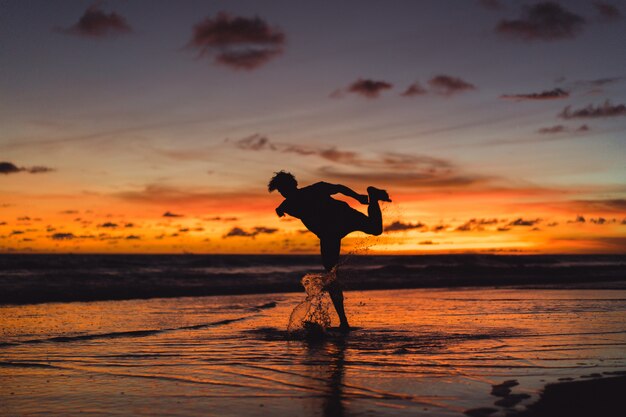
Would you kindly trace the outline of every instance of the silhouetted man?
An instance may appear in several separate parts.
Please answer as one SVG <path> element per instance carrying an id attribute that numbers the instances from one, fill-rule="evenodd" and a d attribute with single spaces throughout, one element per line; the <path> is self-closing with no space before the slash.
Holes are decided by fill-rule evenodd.
<path id="1" fill-rule="evenodd" d="M 367 188 L 368 195 L 359 194 L 344 185 L 320 182 L 299 189 L 296 179 L 291 173 L 281 171 L 274 174 L 268 185 L 268 191 L 278 190 L 285 199 L 276 209 L 277 216 L 282 217 L 287 214 L 300 219 L 306 227 L 320 239 L 320 247 L 323 264 L 327 271 L 331 271 L 339 262 L 341 239 L 348 234 L 355 231 L 360 231 L 373 235 L 379 235 L 383 232 L 382 216 L 378 201 L 391 201 L 386 191 L 372 187 Z M 346 330 L 350 328 L 345 314 L 343 302 L 343 293 L 338 283 L 334 281 L 326 287 L 340 320 L 340 327 Z M 347 203 L 330 197 L 339 193 L 351 197 L 363 204 L 368 204 L 368 216 L 350 207 Z"/>

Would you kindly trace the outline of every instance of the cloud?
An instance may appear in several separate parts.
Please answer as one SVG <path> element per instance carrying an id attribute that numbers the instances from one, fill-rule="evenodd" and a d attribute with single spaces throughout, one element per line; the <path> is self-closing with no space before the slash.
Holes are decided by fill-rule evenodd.
<path id="1" fill-rule="evenodd" d="M 395 221 L 385 226 L 384 230 L 389 233 L 392 232 L 397 232 L 418 229 L 426 229 L 427 227 L 426 225 L 420 222 L 416 223 L 406 223 L 399 221 Z"/>
<path id="2" fill-rule="evenodd" d="M 557 3 L 553 2 L 542 2 L 524 8 L 523 15 L 521 18 L 513 20 L 502 19 L 495 28 L 496 32 L 505 35 L 529 41 L 539 40 L 544 41 L 550 41 L 562 39 L 573 38 L 581 32 L 585 23 L 585 19 L 577 14 L 570 12 Z"/>
<path id="3" fill-rule="evenodd" d="M 98 227 L 103 228 L 117 228 L 118 226 L 118 224 L 110 222 L 105 222 L 105 223 L 98 225 Z"/>
<path id="4" fill-rule="evenodd" d="M 129 235 L 124 238 L 127 240 L 140 240 L 141 238 L 140 236 L 136 235 Z"/>
<path id="5" fill-rule="evenodd" d="M 415 82 L 407 87 L 407 88 L 401 95 L 401 96 L 406 97 L 410 97 L 427 94 L 427 90 L 423 87 L 417 82 Z"/>
<path id="6" fill-rule="evenodd" d="M 64 210 L 58 213 L 62 214 L 77 214 L 80 212 L 77 210 Z"/>
<path id="7" fill-rule="evenodd" d="M 440 243 L 434 242 L 431 240 L 424 240 L 426 241 L 421 241 L 417 243 L 420 245 L 436 245 Z"/>
<path id="8" fill-rule="evenodd" d="M 71 240 L 77 237 L 72 233 L 56 233 L 50 236 L 50 238 L 54 240 Z"/>
<path id="9" fill-rule="evenodd" d="M 578 215 L 575 220 L 569 221 L 566 223 L 586 223 L 586 220 L 584 216 L 580 215 Z"/>
<path id="10" fill-rule="evenodd" d="M 235 69 L 252 70 L 263 65 L 276 56 L 282 54 L 286 40 L 285 34 L 278 27 L 272 27 L 258 16 L 251 18 L 233 16 L 225 12 L 221 12 L 214 18 L 208 17 L 194 26 L 191 40 L 189 41 L 188 46 L 197 49 L 199 57 L 208 56 L 213 56 L 215 63 L 231 67 Z"/>
<path id="11" fill-rule="evenodd" d="M 18 167 L 14 164 L 10 162 L 0 162 L 0 174 L 5 174 L 5 175 L 23 172 L 34 174 L 46 173 L 54 171 L 54 169 L 43 166 L 23 167 Z"/>
<path id="12" fill-rule="evenodd" d="M 513 94 L 500 95 L 500 98 L 507 99 L 513 99 L 518 101 L 529 100 L 543 100 L 564 99 L 569 97 L 570 93 L 559 88 L 554 88 L 556 89 L 543 91 L 539 93 Z"/>
<path id="13" fill-rule="evenodd" d="M 234 227 L 222 237 L 224 238 L 235 237 L 249 237 L 254 238 L 260 234 L 271 234 L 275 233 L 279 230 L 275 228 L 259 227 L 255 227 L 251 230 L 247 231 L 239 227 Z"/>
<path id="14" fill-rule="evenodd" d="M 320 166 L 317 170 L 318 175 L 337 180 L 345 180 L 371 183 L 393 183 L 397 185 L 435 187 L 466 186 L 484 182 L 489 178 L 480 176 L 460 173 L 457 167 L 449 161 L 423 155 L 414 155 L 388 152 L 369 155 L 365 155 L 359 152 L 339 149 L 332 147 L 328 148 L 277 143 L 266 140 L 260 141 L 261 135 L 254 135 L 256 140 L 245 139 L 245 143 L 237 142 L 236 146 L 241 149 L 261 151 L 271 151 L 283 153 L 292 153 L 304 156 L 316 156 L 334 164 L 330 166 Z"/>
<path id="15" fill-rule="evenodd" d="M 235 144 L 238 148 L 246 150 L 254 150 L 256 151 L 265 149 L 276 150 L 276 145 L 272 144 L 267 137 L 256 133 L 249 136 L 241 139 L 235 142 Z"/>
<path id="16" fill-rule="evenodd" d="M 606 2 L 600 1 L 594 1 L 593 5 L 596 9 L 602 18 L 609 21 L 618 20 L 622 17 L 621 13 L 617 6 Z"/>
<path id="17" fill-rule="evenodd" d="M 473 218 L 465 223 L 459 226 L 454 230 L 459 231 L 484 231 L 484 226 L 489 225 L 493 225 L 498 223 L 498 219 L 479 219 Z"/>
<path id="18" fill-rule="evenodd" d="M 538 219 L 530 220 L 526 220 L 522 218 L 519 218 L 515 220 L 508 223 L 508 226 L 522 226 L 526 227 L 530 226 L 534 226 L 542 221 L 542 219 L 536 218 Z"/>
<path id="19" fill-rule="evenodd" d="M 541 128 L 537 130 L 537 133 L 542 134 L 558 134 L 568 132 L 572 132 L 577 133 L 586 132 L 590 130 L 590 126 L 584 124 L 577 127 L 579 128 L 574 129 L 561 125 L 556 125 L 554 126 Z"/>
<path id="20" fill-rule="evenodd" d="M 161 216 L 164 217 L 169 217 L 171 218 L 182 217 L 184 216 L 180 214 L 176 214 L 169 211 L 167 211 Z"/>
<path id="21" fill-rule="evenodd" d="M 600 199 L 596 200 L 577 200 L 570 202 L 575 205 L 577 209 L 582 211 L 587 210 L 597 212 L 604 212 L 621 213 L 626 212 L 626 199 Z"/>
<path id="22" fill-rule="evenodd" d="M 131 33 L 132 29 L 125 18 L 116 12 L 106 13 L 99 8 L 99 2 L 88 8 L 78 22 L 68 28 L 63 28 L 57 29 L 58 32 L 73 35 L 95 38 L 100 38 L 117 35 Z"/>
<path id="23" fill-rule="evenodd" d="M 393 88 L 393 84 L 385 81 L 366 79 L 360 78 L 345 88 L 345 92 L 357 94 L 367 98 L 372 99 L 378 98 L 383 91 L 388 90 Z"/>
<path id="24" fill-rule="evenodd" d="M 440 224 L 441 225 L 437 225 L 433 227 L 432 227 L 431 231 L 436 233 L 446 231 L 449 226 L 450 225 L 446 225 Z"/>
<path id="25" fill-rule="evenodd" d="M 608 100 L 601 105 L 595 107 L 592 105 L 588 105 L 587 107 L 576 110 L 571 110 L 571 106 L 566 106 L 558 116 L 564 119 L 583 118 L 596 118 L 607 117 L 626 116 L 626 105 L 622 104 L 614 105 Z"/>
<path id="26" fill-rule="evenodd" d="M 446 96 L 450 96 L 455 94 L 473 90 L 477 88 L 472 84 L 465 81 L 460 78 L 441 74 L 443 75 L 438 75 L 430 79 L 428 83 L 432 90 L 437 93 Z"/>

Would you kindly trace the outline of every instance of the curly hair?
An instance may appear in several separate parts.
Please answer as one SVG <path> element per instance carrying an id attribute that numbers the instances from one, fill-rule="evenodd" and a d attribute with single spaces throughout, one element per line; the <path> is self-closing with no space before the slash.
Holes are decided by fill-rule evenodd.
<path id="1" fill-rule="evenodd" d="M 297 181 L 294 176 L 290 173 L 283 170 L 273 173 L 275 174 L 271 179 L 268 184 L 268 191 L 271 192 L 278 189 L 285 188 L 297 187 Z"/>

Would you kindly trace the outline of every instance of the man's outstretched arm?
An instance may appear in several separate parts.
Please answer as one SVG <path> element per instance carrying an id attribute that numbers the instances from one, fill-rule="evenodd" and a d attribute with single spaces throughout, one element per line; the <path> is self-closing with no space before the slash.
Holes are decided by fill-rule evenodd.
<path id="1" fill-rule="evenodd" d="M 340 184 L 321 183 L 319 184 L 324 184 L 324 188 L 325 186 L 330 194 L 335 194 L 340 193 L 355 199 L 363 204 L 368 204 L 369 200 L 368 195 L 360 194 L 356 193 L 355 191 L 348 187 L 344 185 Z"/>
<path id="2" fill-rule="evenodd" d="M 283 217 L 285 215 L 285 211 L 286 201 L 283 201 L 275 210 L 277 214 L 279 217 Z"/>

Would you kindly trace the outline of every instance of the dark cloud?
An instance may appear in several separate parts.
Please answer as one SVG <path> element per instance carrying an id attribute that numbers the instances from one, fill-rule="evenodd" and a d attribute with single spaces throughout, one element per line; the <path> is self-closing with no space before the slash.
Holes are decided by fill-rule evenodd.
<path id="1" fill-rule="evenodd" d="M 440 243 L 434 242 L 431 240 L 427 240 L 425 241 L 421 241 L 417 244 L 422 245 L 436 245 Z"/>
<path id="2" fill-rule="evenodd" d="M 7 222 L 3 221 L 0 221 L 0 226 L 7 225 Z"/>
<path id="3" fill-rule="evenodd" d="M 224 238 L 235 237 L 251 237 L 253 238 L 260 234 L 271 234 L 275 233 L 279 230 L 275 228 L 259 227 L 255 227 L 251 230 L 247 231 L 239 227 L 234 227 L 222 237 Z"/>
<path id="4" fill-rule="evenodd" d="M 542 2 L 524 8 L 523 14 L 521 18 L 513 20 L 501 20 L 496 27 L 496 32 L 505 35 L 530 41 L 536 40 L 549 41 L 562 39 L 573 38 L 581 32 L 585 23 L 585 19 L 580 16 L 565 9 L 557 3 L 553 2 Z"/>
<path id="5" fill-rule="evenodd" d="M 282 53 L 286 40 L 285 34 L 278 27 L 272 27 L 258 16 L 251 18 L 233 16 L 222 11 L 214 18 L 208 17 L 194 26 L 191 40 L 189 41 L 188 46 L 197 49 L 200 57 L 213 55 L 215 63 L 225 65 L 235 69 L 252 70 L 261 66 Z"/>
<path id="6" fill-rule="evenodd" d="M 72 233 L 56 233 L 50 236 L 50 238 L 54 240 L 70 240 L 76 238 L 76 236 Z"/>
<path id="7" fill-rule="evenodd" d="M 596 118 L 607 117 L 626 116 L 626 105 L 622 104 L 614 105 L 608 100 L 601 105 L 595 107 L 592 105 L 588 105 L 587 107 L 576 110 L 572 110 L 570 106 L 565 107 L 561 113 L 558 116 L 564 119 L 583 118 Z"/>
<path id="8" fill-rule="evenodd" d="M 548 227 L 555 227 L 559 225 L 559 223 L 557 222 L 552 222 L 546 225 Z"/>
<path id="9" fill-rule="evenodd" d="M 249 136 L 241 139 L 235 142 L 236 146 L 241 149 L 248 150 L 261 150 L 265 149 L 276 150 L 276 145 L 272 144 L 267 137 L 256 133 Z"/>
<path id="10" fill-rule="evenodd" d="M 499 227 L 498 226 L 497 231 L 502 232 L 510 231 L 511 229 L 511 227 L 505 226 L 501 226 L 503 227 Z"/>
<path id="11" fill-rule="evenodd" d="M 544 134 L 558 134 L 568 132 L 580 133 L 589 131 L 590 127 L 585 124 L 578 126 L 578 128 L 573 129 L 562 125 L 556 125 L 554 126 L 541 128 L 537 130 L 537 133 Z"/>
<path id="12" fill-rule="evenodd" d="M 515 220 L 508 223 L 508 226 L 526 226 L 524 227 L 534 226 L 542 221 L 542 219 L 536 218 L 538 219 L 530 220 L 526 220 L 522 218 L 519 218 Z"/>
<path id="13" fill-rule="evenodd" d="M 388 90 L 393 88 L 393 84 L 389 83 L 390 82 L 376 80 L 359 78 L 345 89 L 346 92 L 351 93 L 357 94 L 370 99 L 378 98 L 384 90 Z"/>
<path id="14" fill-rule="evenodd" d="M 600 225 L 606 224 L 608 222 L 610 223 L 611 221 L 606 219 L 602 217 L 597 217 L 599 218 L 591 218 L 589 221 L 592 223 Z"/>
<path id="15" fill-rule="evenodd" d="M 27 172 L 33 174 L 45 173 L 54 171 L 54 169 L 42 166 L 24 167 L 18 167 L 14 164 L 10 162 L 0 162 L 0 174 L 5 174 L 5 175 L 17 173 L 22 172 Z"/>
<path id="16" fill-rule="evenodd" d="M 589 87 L 601 87 L 612 84 L 618 83 L 626 79 L 626 77 L 621 76 L 619 77 L 608 77 L 589 80 L 579 80 L 572 83 L 576 86 Z"/>
<path id="17" fill-rule="evenodd" d="M 594 1 L 594 6 L 602 18 L 606 20 L 617 20 L 622 17 L 621 13 L 617 6 L 606 2 L 600 1 Z"/>
<path id="18" fill-rule="evenodd" d="M 459 231 L 484 231 L 484 226 L 497 224 L 499 220 L 495 219 L 479 219 L 473 218 L 465 223 L 459 226 L 454 230 Z"/>
<path id="19" fill-rule="evenodd" d="M 21 216 L 23 217 L 18 217 L 17 220 L 20 221 L 30 221 L 31 219 L 30 217 L 26 216 Z"/>
<path id="20" fill-rule="evenodd" d="M 436 233 L 446 231 L 449 226 L 450 225 L 446 225 L 440 224 L 441 225 L 437 225 L 433 227 L 432 227 L 431 231 L 432 231 Z"/>
<path id="21" fill-rule="evenodd" d="M 9 235 L 9 236 L 18 235 L 24 234 L 25 232 L 21 230 L 13 230 Z"/>
<path id="22" fill-rule="evenodd" d="M 580 215 L 578 215 L 575 220 L 569 221 L 567 222 L 570 223 L 586 223 L 586 220 L 584 216 Z"/>
<path id="23" fill-rule="evenodd" d="M 417 82 L 415 82 L 407 87 L 407 88 L 401 95 L 405 97 L 410 97 L 427 94 L 427 90 L 423 87 Z"/>
<path id="24" fill-rule="evenodd" d="M 587 210 L 597 212 L 607 212 L 620 213 L 626 212 L 626 199 L 599 199 L 597 200 L 576 200 L 572 202 L 580 211 Z"/>
<path id="25" fill-rule="evenodd" d="M 77 214 L 79 213 L 78 210 L 65 210 L 58 213 L 62 214 Z"/>
<path id="26" fill-rule="evenodd" d="M 33 174 L 45 173 L 52 172 L 55 170 L 53 169 L 48 167 L 42 166 L 32 166 L 34 167 L 25 168 L 23 169 L 27 172 Z"/>
<path id="27" fill-rule="evenodd" d="M 129 235 L 124 238 L 127 240 L 140 240 L 141 238 L 140 236 L 136 235 Z"/>
<path id="28" fill-rule="evenodd" d="M 228 217 L 214 216 L 216 217 L 206 218 L 202 220 L 209 221 L 222 221 L 227 222 L 236 221 L 240 219 L 236 217 Z"/>
<path id="29" fill-rule="evenodd" d="M 122 34 L 132 33 L 132 29 L 125 18 L 116 12 L 112 12 L 108 14 L 101 10 L 98 3 L 96 3 L 88 8 L 76 24 L 68 28 L 61 28 L 56 30 L 62 33 L 86 37 L 96 38 L 100 38 Z"/>
<path id="30" fill-rule="evenodd" d="M 131 228 L 135 227 L 134 223 L 127 223 L 123 225 L 125 226 L 123 227 L 127 228 Z"/>
<path id="31" fill-rule="evenodd" d="M 178 217 L 182 217 L 184 216 L 180 214 L 176 214 L 169 211 L 167 211 L 161 216 L 164 217 L 168 217 L 173 218 Z"/>
<path id="32" fill-rule="evenodd" d="M 507 99 L 512 99 L 520 101 L 527 100 L 544 100 L 563 99 L 568 98 L 570 94 L 566 91 L 559 88 L 554 88 L 556 89 L 543 91 L 539 93 L 513 94 L 500 95 L 500 98 Z"/>
<path id="33" fill-rule="evenodd" d="M 399 221 L 395 221 L 390 224 L 386 225 L 384 229 L 386 233 L 387 232 L 395 232 L 411 230 L 418 229 L 426 229 L 427 227 L 426 225 L 420 222 L 414 223 L 406 223 Z"/>
<path id="34" fill-rule="evenodd" d="M 566 131 L 566 127 L 562 125 L 556 125 L 554 126 L 541 128 L 537 130 L 537 133 L 546 134 L 555 134 L 562 133 Z"/>
<path id="35" fill-rule="evenodd" d="M 105 222 L 105 223 L 98 225 L 98 227 L 103 228 L 117 228 L 118 226 L 118 224 L 110 222 Z"/>
<path id="36" fill-rule="evenodd" d="M 441 74 L 443 75 L 438 75 L 430 79 L 428 83 L 432 90 L 437 93 L 443 95 L 448 96 L 468 91 L 474 90 L 477 88 L 472 84 L 460 78 Z"/>

